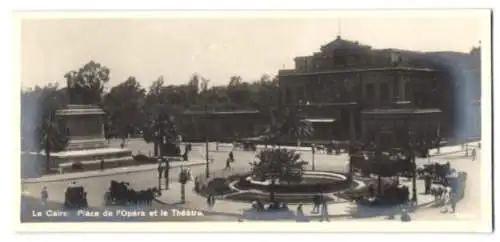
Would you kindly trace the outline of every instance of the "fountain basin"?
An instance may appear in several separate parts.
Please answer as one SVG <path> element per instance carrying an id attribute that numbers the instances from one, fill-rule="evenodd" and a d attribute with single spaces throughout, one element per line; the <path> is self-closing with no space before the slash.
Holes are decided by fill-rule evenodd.
<path id="1" fill-rule="evenodd" d="M 232 184 L 237 190 L 255 190 L 264 192 L 268 192 L 272 191 L 276 193 L 304 194 L 319 193 L 334 192 L 348 189 L 352 183 L 345 174 L 327 171 L 305 171 L 301 183 L 277 183 L 272 185 L 270 181 L 257 181 L 248 176 L 242 177 L 236 182 Z"/>

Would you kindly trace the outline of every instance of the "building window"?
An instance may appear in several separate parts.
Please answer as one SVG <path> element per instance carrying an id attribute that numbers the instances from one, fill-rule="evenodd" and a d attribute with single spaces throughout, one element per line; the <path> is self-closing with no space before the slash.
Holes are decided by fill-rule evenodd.
<path id="1" fill-rule="evenodd" d="M 348 66 L 352 66 L 355 65 L 355 56 L 347 56 L 347 64 Z"/>
<path id="2" fill-rule="evenodd" d="M 295 101 L 299 102 L 303 102 L 306 101 L 305 98 L 305 88 L 302 86 L 298 86 L 296 90 L 297 94 L 297 100 Z"/>
<path id="3" fill-rule="evenodd" d="M 291 104 L 293 102 L 292 97 L 293 99 L 292 94 L 292 90 L 291 92 L 290 88 L 286 88 L 285 100 L 286 104 Z"/>
<path id="4" fill-rule="evenodd" d="M 380 83 L 380 99 L 382 103 L 389 103 L 390 99 L 390 92 L 388 83 Z"/>
<path id="5" fill-rule="evenodd" d="M 412 100 L 412 95 L 413 97 L 412 92 L 410 82 L 406 81 L 405 80 L 404 86 L 405 100 Z"/>
<path id="6" fill-rule="evenodd" d="M 307 96 L 308 96 L 306 101 L 310 101 L 313 102 L 317 101 L 315 99 L 315 88 L 313 86 L 309 85 L 307 87 L 307 94 L 308 92 Z"/>
<path id="7" fill-rule="evenodd" d="M 374 84 L 372 83 L 367 83 L 365 87 L 366 94 L 365 98 L 369 100 L 373 100 L 375 96 L 375 91 Z"/>

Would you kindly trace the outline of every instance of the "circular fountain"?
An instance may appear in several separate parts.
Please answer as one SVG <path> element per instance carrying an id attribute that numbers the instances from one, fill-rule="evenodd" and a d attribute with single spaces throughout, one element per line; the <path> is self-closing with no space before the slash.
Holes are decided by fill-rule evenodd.
<path id="1" fill-rule="evenodd" d="M 341 173 L 329 171 L 304 171 L 300 182 L 285 182 L 275 181 L 274 185 L 270 180 L 260 181 L 250 174 L 246 173 L 223 178 L 215 178 L 208 182 L 205 191 L 199 193 L 214 193 L 220 195 L 225 199 L 231 200 L 251 202 L 256 200 L 269 202 L 270 198 L 270 193 L 273 192 L 276 199 L 283 202 L 290 203 L 312 203 L 313 197 L 317 194 L 321 193 L 326 201 L 338 200 L 335 194 L 350 190 L 357 190 L 366 186 L 363 181 L 353 180 L 349 180 L 348 176 Z"/>

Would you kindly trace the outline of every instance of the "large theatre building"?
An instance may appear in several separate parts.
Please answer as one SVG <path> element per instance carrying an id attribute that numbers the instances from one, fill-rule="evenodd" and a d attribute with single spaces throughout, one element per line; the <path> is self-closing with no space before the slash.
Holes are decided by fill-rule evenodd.
<path id="1" fill-rule="evenodd" d="M 280 107 L 298 108 L 302 113 L 304 122 L 311 122 L 315 130 L 312 140 L 318 141 L 333 140 L 361 140 L 368 142 L 384 143 L 390 146 L 396 145 L 409 137 L 401 137 L 410 133 L 425 135 L 425 139 L 435 139 L 440 133 L 440 110 L 434 104 L 433 97 L 424 95 L 435 88 L 439 75 L 432 69 L 412 65 L 396 51 L 388 49 L 372 49 L 371 47 L 343 39 L 339 36 L 333 41 L 321 47 L 320 51 L 312 55 L 295 58 L 295 70 L 280 70 L 279 74 L 280 100 Z"/>

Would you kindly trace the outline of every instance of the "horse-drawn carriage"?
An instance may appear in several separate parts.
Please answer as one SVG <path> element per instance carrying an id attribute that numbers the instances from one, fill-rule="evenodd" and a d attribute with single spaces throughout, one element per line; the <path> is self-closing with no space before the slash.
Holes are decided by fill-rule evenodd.
<path id="1" fill-rule="evenodd" d="M 451 168 L 449 163 L 445 164 L 434 163 L 430 164 L 427 164 L 422 167 L 424 168 L 418 168 L 417 170 L 417 174 L 421 177 L 422 177 L 427 174 L 432 176 L 433 178 L 438 179 L 444 179 L 451 172 Z"/>
<path id="2" fill-rule="evenodd" d="M 78 186 L 74 184 L 66 189 L 65 195 L 64 208 L 69 209 L 76 209 L 87 208 L 88 205 L 87 200 L 87 194 L 84 189 L 83 186 Z"/>
<path id="3" fill-rule="evenodd" d="M 113 180 L 110 182 L 110 186 L 108 190 L 105 194 L 104 200 L 106 205 L 127 205 L 132 204 L 139 205 L 137 204 L 151 205 L 151 204 L 155 197 L 155 195 L 159 193 L 159 191 L 156 187 L 144 190 L 137 191 L 131 188 L 130 187 L 130 183 L 124 182 L 120 182 Z"/>

